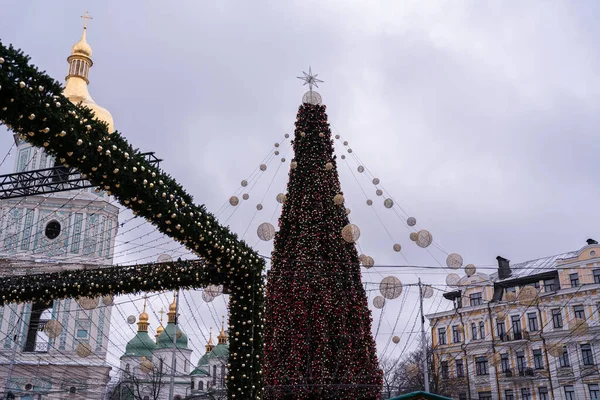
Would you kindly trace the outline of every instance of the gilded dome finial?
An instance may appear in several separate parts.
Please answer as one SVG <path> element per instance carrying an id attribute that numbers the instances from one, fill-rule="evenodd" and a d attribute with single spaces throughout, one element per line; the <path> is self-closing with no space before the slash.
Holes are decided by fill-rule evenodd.
<path id="1" fill-rule="evenodd" d="M 206 351 L 206 353 L 209 353 L 215 346 L 212 340 L 212 328 L 211 326 L 209 336 L 209 340 L 206 346 L 205 345 Z"/>
<path id="2" fill-rule="evenodd" d="M 146 314 L 147 295 L 144 295 L 144 303 L 143 310 L 139 317 L 138 326 L 138 332 L 147 332 L 148 330 L 148 325 L 149 317 L 147 313 Z"/>
<path id="3" fill-rule="evenodd" d="M 86 10 L 85 16 L 81 16 L 84 20 L 83 32 L 81 38 L 72 48 L 72 56 L 81 56 L 91 58 L 92 52 L 91 46 L 87 42 L 86 38 L 87 30 L 87 20 L 92 18 Z"/>
<path id="4" fill-rule="evenodd" d="M 156 340 L 157 342 L 158 340 L 158 338 L 163 331 L 164 331 L 163 322 L 163 316 L 165 313 L 164 309 L 162 307 L 158 312 L 160 315 L 160 323 L 156 330 L 156 336 L 155 334 Z"/>
<path id="5" fill-rule="evenodd" d="M 172 302 L 169 307 L 168 318 L 168 322 L 170 323 L 174 323 L 176 322 L 177 312 L 177 293 L 174 293 L 174 297 Z"/>
<path id="6" fill-rule="evenodd" d="M 225 333 L 224 326 L 224 316 L 222 316 L 222 328 L 218 336 L 217 335 L 218 343 L 219 344 L 226 344 L 227 342 L 227 334 Z"/>

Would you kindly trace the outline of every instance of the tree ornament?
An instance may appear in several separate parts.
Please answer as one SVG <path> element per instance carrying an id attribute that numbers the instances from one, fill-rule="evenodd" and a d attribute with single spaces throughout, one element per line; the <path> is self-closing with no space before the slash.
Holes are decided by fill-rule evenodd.
<path id="1" fill-rule="evenodd" d="M 374 185 L 378 185 L 380 182 L 381 181 L 377 178 L 373 178 L 372 182 Z"/>
<path id="2" fill-rule="evenodd" d="M 59 321 L 55 319 L 52 319 L 45 323 L 43 330 L 49 338 L 55 338 L 59 336 L 62 331 L 62 325 Z"/>
<path id="3" fill-rule="evenodd" d="M 368 269 L 372 268 L 374 265 L 374 259 L 370 256 L 365 256 L 363 263 L 362 262 L 364 268 Z"/>
<path id="4" fill-rule="evenodd" d="M 338 205 L 342 205 L 344 201 L 344 198 L 342 194 L 336 194 L 333 199 L 334 204 Z"/>
<path id="5" fill-rule="evenodd" d="M 345 155 L 341 155 L 341 159 L 343 160 L 347 157 Z"/>
<path id="6" fill-rule="evenodd" d="M 285 158 L 281 158 L 281 161 L 282 163 L 286 161 L 286 159 Z"/>
<path id="7" fill-rule="evenodd" d="M 447 256 L 446 263 L 446 265 L 451 269 L 457 269 L 461 268 L 463 264 L 463 260 L 462 256 L 456 253 L 452 253 Z"/>
<path id="8" fill-rule="evenodd" d="M 412 217 L 409 217 L 407 220 L 407 225 L 413 227 L 411 226 L 415 226 L 417 221 L 416 222 L 416 218 Z"/>
<path id="9" fill-rule="evenodd" d="M 393 299 L 398 298 L 401 294 L 403 289 L 401 281 L 397 277 L 393 276 L 389 276 L 382 279 L 380 283 L 379 289 L 382 296 L 387 299 Z"/>
<path id="10" fill-rule="evenodd" d="M 286 138 L 289 138 L 290 135 L 287 133 L 283 136 Z"/>
<path id="11" fill-rule="evenodd" d="M 76 349 L 76 354 L 84 359 L 92 354 L 92 349 L 89 343 L 82 342 L 84 343 L 79 343 Z"/>
<path id="12" fill-rule="evenodd" d="M 378 309 L 382 309 L 384 307 L 385 303 L 385 299 L 383 296 L 379 296 L 379 295 L 373 298 L 373 306 Z"/>
<path id="13" fill-rule="evenodd" d="M 393 336 L 392 341 L 394 344 L 398 344 L 400 341 L 400 337 L 398 336 Z"/>
<path id="14" fill-rule="evenodd" d="M 282 203 L 284 202 L 284 196 L 286 196 L 282 193 L 278 193 L 276 197 L 277 202 Z"/>
<path id="15" fill-rule="evenodd" d="M 81 297 L 77 299 L 77 303 L 78 303 L 80 307 L 86 310 L 91 310 L 97 307 L 99 300 L 98 298 L 82 297 Z"/>
<path id="16" fill-rule="evenodd" d="M 352 211 L 348 208 L 346 208 L 345 211 L 346 215 L 349 215 L 351 212 Z"/>
<path id="17" fill-rule="evenodd" d="M 432 297 L 433 295 L 433 289 L 431 285 L 423 285 L 421 288 L 421 294 L 424 299 L 427 299 Z"/>
<path id="18" fill-rule="evenodd" d="M 130 324 L 130 325 L 135 323 L 136 321 L 136 317 L 133 315 L 131 315 L 127 317 L 127 323 Z"/>
<path id="19" fill-rule="evenodd" d="M 306 135 L 306 133 L 305 132 L 301 132 L 300 135 L 300 136 L 304 138 Z"/>
<path id="20" fill-rule="evenodd" d="M 347 151 L 348 153 L 352 153 L 352 149 L 349 148 Z"/>
<path id="21" fill-rule="evenodd" d="M 292 161 L 290 164 L 290 168 L 292 169 L 296 169 L 297 167 L 297 163 L 296 161 Z"/>
<path id="22" fill-rule="evenodd" d="M 246 187 L 248 185 L 248 181 L 246 180 L 242 180 L 241 182 L 241 186 L 244 187 Z"/>
<path id="23" fill-rule="evenodd" d="M 36 119 L 35 118 L 35 113 L 34 115 L 33 113 L 29 115 L 29 119 L 32 120 Z"/>
<path id="24" fill-rule="evenodd" d="M 236 196 L 231 196 L 229 200 L 230 205 L 235 206 L 237 206 L 239 203 L 239 198 Z"/>
<path id="25" fill-rule="evenodd" d="M 417 238 L 415 242 L 419 247 L 424 248 L 428 247 L 432 242 L 432 236 L 430 232 L 426 230 L 421 230 L 417 232 Z"/>
<path id="26" fill-rule="evenodd" d="M 280 154 L 281 153 L 277 150 L 275 150 L 274 152 L 274 156 L 275 154 L 276 156 Z"/>
<path id="27" fill-rule="evenodd" d="M 368 199 L 366 202 L 366 203 L 368 206 L 372 206 L 373 202 L 371 199 Z"/>
<path id="28" fill-rule="evenodd" d="M 383 192 L 381 189 L 377 189 L 376 191 L 376 195 L 378 196 L 382 196 Z"/>
<path id="29" fill-rule="evenodd" d="M 261 164 L 259 168 L 260 168 L 261 171 L 266 171 L 267 167 L 266 164 Z"/>
<path id="30" fill-rule="evenodd" d="M 384 207 L 388 208 L 388 209 L 393 207 L 394 203 L 392 199 L 388 198 L 384 200 Z"/>
<path id="31" fill-rule="evenodd" d="M 249 199 L 249 195 L 248 193 L 244 193 L 242 196 L 243 200 L 247 200 Z"/>
<path id="32" fill-rule="evenodd" d="M 469 264 L 465 266 L 465 273 L 468 277 L 473 276 L 476 272 L 476 268 L 473 264 Z"/>
<path id="33" fill-rule="evenodd" d="M 359 165 L 357 169 L 359 173 L 365 172 L 364 171 L 364 167 L 361 165 L 360 167 Z"/>
<path id="34" fill-rule="evenodd" d="M 275 235 L 275 230 L 274 226 L 270 223 L 268 222 L 264 222 L 258 226 L 257 233 L 258 237 L 262 240 L 265 241 L 269 241 L 273 239 Z"/>
<path id="35" fill-rule="evenodd" d="M 400 252 L 401 250 L 401 245 L 397 243 L 393 245 L 393 250 L 397 252 Z"/>
<path id="36" fill-rule="evenodd" d="M 280 146 L 280 144 L 276 142 L 274 145 L 275 148 L 276 146 L 276 148 Z"/>
<path id="37" fill-rule="evenodd" d="M 325 164 L 325 169 L 329 171 L 333 169 L 333 164 L 329 162 Z"/>
<path id="38" fill-rule="evenodd" d="M 343 143 L 344 146 L 347 146 L 348 144 L 347 140 L 346 142 L 345 140 Z"/>
<path id="39" fill-rule="evenodd" d="M 102 301 L 105 306 L 112 306 L 114 303 L 113 296 L 111 295 L 106 295 L 102 297 Z"/>
<path id="40" fill-rule="evenodd" d="M 359 239 L 360 235 L 360 230 L 357 225 L 352 224 L 348 224 L 343 228 L 341 233 L 344 240 L 349 243 L 353 243 L 357 241 Z"/>
<path id="41" fill-rule="evenodd" d="M 257 204 L 256 207 L 257 210 L 259 211 L 263 209 L 263 205 L 261 204 Z"/>
<path id="42" fill-rule="evenodd" d="M 457 287 L 458 283 L 460 280 L 460 276 L 454 273 L 450 273 L 452 274 L 448 274 L 446 278 L 446 285 L 450 287 Z"/>

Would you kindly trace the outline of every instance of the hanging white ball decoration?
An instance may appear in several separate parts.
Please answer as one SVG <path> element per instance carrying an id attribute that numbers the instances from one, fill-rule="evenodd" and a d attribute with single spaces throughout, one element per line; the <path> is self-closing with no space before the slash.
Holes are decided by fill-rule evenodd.
<path id="1" fill-rule="evenodd" d="M 455 287 L 457 286 L 459 281 L 460 281 L 460 276 L 455 273 L 450 273 L 452 274 L 448 274 L 446 278 L 446 284 L 450 287 Z"/>
<path id="2" fill-rule="evenodd" d="M 397 252 L 400 252 L 401 250 L 401 245 L 397 243 L 393 245 L 393 250 Z"/>
<path id="3" fill-rule="evenodd" d="M 343 143 L 344 146 L 347 146 L 348 144 L 347 140 L 346 142 L 345 140 Z"/>
<path id="4" fill-rule="evenodd" d="M 322 99 L 321 95 L 317 92 L 312 90 L 305 93 L 302 98 L 302 102 L 305 103 L 314 105 L 318 105 L 322 103 Z"/>
<path id="5" fill-rule="evenodd" d="M 345 211 L 346 215 L 349 215 L 351 212 L 352 211 L 348 208 L 346 208 Z"/>
<path id="6" fill-rule="evenodd" d="M 421 288 L 421 293 L 423 298 L 427 299 L 432 297 L 433 295 L 433 289 L 431 285 L 423 285 Z"/>
<path id="7" fill-rule="evenodd" d="M 248 185 L 248 181 L 246 180 L 242 180 L 241 182 L 241 186 L 244 187 L 246 187 Z"/>
<path id="8" fill-rule="evenodd" d="M 364 268 L 368 269 L 372 268 L 374 265 L 374 261 L 373 257 L 369 256 L 365 256 L 363 261 L 362 263 Z"/>
<path id="9" fill-rule="evenodd" d="M 130 325 L 135 323 L 136 321 L 136 317 L 133 315 L 131 315 L 127 317 L 127 323 L 130 324 Z"/>
<path id="10" fill-rule="evenodd" d="M 76 349 L 76 354 L 81 357 L 85 358 L 92 354 L 92 349 L 89 343 L 80 343 L 79 344 Z"/>
<path id="11" fill-rule="evenodd" d="M 463 263 L 463 259 L 461 255 L 456 253 L 452 253 L 447 256 L 446 263 L 447 266 L 452 269 L 458 269 L 462 267 Z"/>
<path id="12" fill-rule="evenodd" d="M 202 297 L 203 301 L 207 302 L 208 303 L 213 301 L 215 297 L 210 293 L 205 290 L 205 291 L 202 292 Z"/>
<path id="13" fill-rule="evenodd" d="M 300 136 L 304 138 L 306 135 L 306 133 L 305 132 L 301 132 L 300 135 Z"/>
<path id="14" fill-rule="evenodd" d="M 282 193 L 278 193 L 276 197 L 277 202 L 282 203 L 284 202 L 284 196 L 286 196 Z"/>
<path id="15" fill-rule="evenodd" d="M 348 153 L 352 153 L 352 149 L 349 148 L 347 151 Z"/>
<path id="16" fill-rule="evenodd" d="M 412 217 L 409 217 L 407 220 L 407 225 L 413 227 L 411 226 L 415 226 L 417 221 L 416 222 L 416 218 Z"/>
<path id="17" fill-rule="evenodd" d="M 290 135 L 287 133 L 283 136 L 286 138 L 289 138 Z"/>
<path id="18" fill-rule="evenodd" d="M 343 228 L 341 233 L 344 240 L 349 243 L 353 243 L 357 241 L 359 239 L 360 235 L 360 230 L 357 225 L 352 224 L 348 224 Z"/>
<path id="19" fill-rule="evenodd" d="M 229 200 L 230 205 L 235 206 L 237 206 L 239 203 L 239 198 L 236 196 L 231 196 Z"/>
<path id="20" fill-rule="evenodd" d="M 333 199 L 334 204 L 338 205 L 342 205 L 344 201 L 344 198 L 342 194 L 336 194 Z"/>
<path id="21" fill-rule="evenodd" d="M 290 168 L 292 169 L 296 169 L 297 167 L 297 163 L 296 161 L 292 161 L 290 164 Z"/>
<path id="22" fill-rule="evenodd" d="M 400 341 L 400 337 L 398 336 L 393 336 L 392 341 L 394 344 L 398 344 Z"/>
<path id="23" fill-rule="evenodd" d="M 280 154 L 281 153 L 277 150 L 275 150 L 274 153 L 276 156 Z"/>
<path id="24" fill-rule="evenodd" d="M 412 241 L 416 241 L 418 237 L 418 236 L 417 232 L 411 232 L 409 236 L 410 240 Z"/>
<path id="25" fill-rule="evenodd" d="M 376 191 L 376 195 L 378 196 L 382 196 L 383 195 L 383 191 L 381 189 L 377 189 Z"/>
<path id="26" fill-rule="evenodd" d="M 341 155 L 341 159 L 345 159 L 347 157 L 345 155 Z"/>
<path id="27" fill-rule="evenodd" d="M 371 199 L 368 199 L 366 202 L 366 203 L 368 206 L 372 206 L 373 202 Z"/>
<path id="28" fill-rule="evenodd" d="M 384 200 L 384 207 L 388 208 L 388 209 L 393 207 L 394 203 L 392 199 L 388 198 Z"/>
<path id="29" fill-rule="evenodd" d="M 105 295 L 107 296 L 103 296 L 102 300 L 104 305 L 108 306 L 112 306 L 114 301 L 112 295 Z"/>
<path id="30" fill-rule="evenodd" d="M 43 330 L 49 338 L 55 338 L 59 336 L 62 331 L 62 325 L 58 320 L 52 319 L 51 318 L 44 326 Z"/>
<path id="31" fill-rule="evenodd" d="M 99 298 L 81 297 L 77 299 L 77 303 L 78 303 L 80 307 L 86 310 L 91 310 L 96 308 L 99 302 Z"/>
<path id="32" fill-rule="evenodd" d="M 214 297 L 217 297 L 223 293 L 223 287 L 220 285 L 209 285 L 203 289 L 206 292 L 210 295 Z"/>
<path id="33" fill-rule="evenodd" d="M 259 168 L 260 168 L 261 171 L 266 171 L 267 167 L 266 164 L 261 164 Z"/>
<path id="34" fill-rule="evenodd" d="M 401 281 L 397 277 L 393 276 L 388 276 L 383 279 L 380 283 L 379 289 L 382 296 L 387 299 L 393 299 L 398 298 L 401 294 L 403 289 Z"/>
<path id="35" fill-rule="evenodd" d="M 382 309 L 384 307 L 385 303 L 385 299 L 383 296 L 379 296 L 379 295 L 373 298 L 373 306 L 378 309 Z"/>
<path id="36" fill-rule="evenodd" d="M 249 195 L 248 193 L 244 193 L 242 197 L 244 199 L 242 200 L 247 200 L 249 199 Z"/>
<path id="37" fill-rule="evenodd" d="M 361 165 L 360 167 L 359 165 L 357 169 L 359 173 L 365 172 L 364 171 L 364 167 Z"/>
<path id="38" fill-rule="evenodd" d="M 425 230 L 421 230 L 417 232 L 417 238 L 415 242 L 419 247 L 424 248 L 428 247 L 432 243 L 433 239 L 431 234 L 429 231 Z"/>
<path id="39" fill-rule="evenodd" d="M 329 171 L 333 169 L 333 164 L 329 162 L 325 164 L 325 169 Z"/>
<path id="40" fill-rule="evenodd" d="M 276 142 L 274 145 L 275 147 L 279 147 L 280 145 L 280 144 Z"/>
<path id="41" fill-rule="evenodd" d="M 373 178 L 372 182 L 374 185 L 378 185 L 380 182 L 381 181 L 377 178 Z"/>
<path id="42" fill-rule="evenodd" d="M 275 235 L 275 230 L 274 226 L 270 223 L 268 222 L 264 222 L 258 226 L 257 233 L 258 237 L 262 240 L 265 241 L 269 241 L 273 239 Z"/>
<path id="43" fill-rule="evenodd" d="M 465 269 L 465 274 L 469 277 L 475 274 L 476 272 L 476 268 L 474 264 L 470 264 L 466 265 L 464 269 Z"/>
<path id="44" fill-rule="evenodd" d="M 360 262 L 360 263 L 364 263 L 364 261 L 367 256 L 366 255 L 361 253 L 358 257 Z"/>
<path id="45" fill-rule="evenodd" d="M 263 209 L 263 205 L 261 204 L 257 204 L 256 207 L 256 209 L 260 211 L 261 210 Z"/>
<path id="46" fill-rule="evenodd" d="M 336 134 L 335 137 L 335 139 L 340 139 L 340 135 L 338 134 Z"/>

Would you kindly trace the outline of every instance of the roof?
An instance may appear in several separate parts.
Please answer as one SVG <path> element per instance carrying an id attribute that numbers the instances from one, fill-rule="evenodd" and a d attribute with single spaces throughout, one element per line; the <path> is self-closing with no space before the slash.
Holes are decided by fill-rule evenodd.
<path id="1" fill-rule="evenodd" d="M 510 265 L 512 273 L 510 277 L 500 280 L 497 273 L 493 273 L 490 277 L 492 281 L 499 282 L 510 280 L 523 277 L 552 271 L 558 264 L 558 260 L 572 258 L 577 256 L 580 250 L 576 250 L 551 256 L 528 261 L 516 264 Z"/>
<path id="2" fill-rule="evenodd" d="M 157 342 L 157 349 L 169 348 L 173 348 L 173 337 L 177 335 L 175 335 L 175 330 L 176 328 L 174 323 L 169 322 L 162 332 L 158 337 Z M 182 332 L 180 336 L 176 338 L 176 347 L 182 349 L 188 349 L 188 339 L 185 333 L 178 328 L 178 332 Z"/>
<path id="3" fill-rule="evenodd" d="M 125 352 L 122 357 L 128 356 L 139 357 L 146 356 L 144 357 L 151 358 L 152 356 L 152 351 L 156 348 L 156 344 L 154 342 L 149 336 L 147 332 L 139 332 L 127 343 L 126 347 Z"/>
<path id="4" fill-rule="evenodd" d="M 402 400 L 406 399 L 423 400 L 452 400 L 451 398 L 422 391 L 416 391 L 418 392 L 413 392 L 389 399 L 390 400 Z"/>
<path id="5" fill-rule="evenodd" d="M 206 370 L 202 367 L 197 367 L 192 371 L 190 375 L 193 376 L 209 376 L 209 374 L 207 370 Z"/>

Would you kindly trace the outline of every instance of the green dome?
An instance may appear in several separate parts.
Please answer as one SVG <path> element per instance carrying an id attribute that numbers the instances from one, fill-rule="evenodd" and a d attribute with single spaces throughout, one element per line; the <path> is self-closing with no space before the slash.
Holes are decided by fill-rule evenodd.
<path id="1" fill-rule="evenodd" d="M 156 348 L 162 349 L 163 348 L 173 348 L 173 338 L 175 335 L 175 323 L 168 323 L 163 332 L 159 336 L 157 342 Z M 176 339 L 176 348 L 187 349 L 188 347 L 188 339 L 185 333 L 179 329 L 181 333 L 180 337 Z"/>
<path id="2" fill-rule="evenodd" d="M 127 343 L 125 353 L 122 357 L 129 356 L 140 357 L 144 356 L 148 358 L 152 358 L 152 351 L 156 348 L 156 344 L 154 342 L 150 337 L 147 332 L 138 332 L 134 338 L 133 338 Z"/>
<path id="3" fill-rule="evenodd" d="M 193 376 L 203 376 L 201 377 L 209 376 L 209 374 L 207 370 L 202 367 L 197 367 L 192 371 L 190 375 Z"/>

